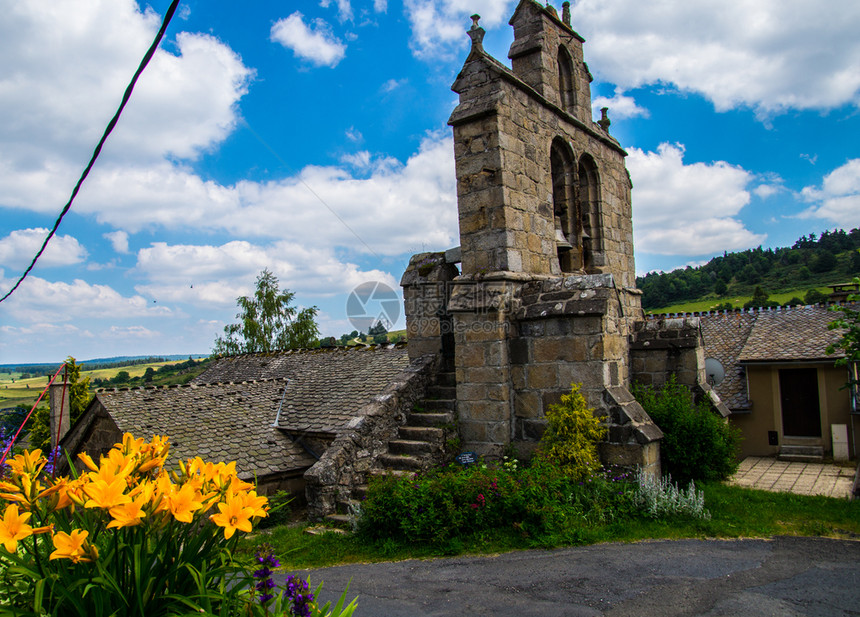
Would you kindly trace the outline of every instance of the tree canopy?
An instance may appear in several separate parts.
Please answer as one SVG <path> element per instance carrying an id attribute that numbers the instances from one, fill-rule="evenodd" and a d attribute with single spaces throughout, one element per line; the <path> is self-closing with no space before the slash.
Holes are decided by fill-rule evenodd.
<path id="1" fill-rule="evenodd" d="M 316 346 L 320 332 L 315 320 L 318 310 L 316 306 L 299 310 L 293 304 L 295 294 L 287 289 L 280 290 L 277 277 L 265 268 L 256 279 L 256 288 L 253 296 L 242 296 L 236 299 L 240 310 L 236 316 L 239 322 L 225 326 L 223 337 L 217 337 L 213 349 L 213 354 L 230 355 L 246 353 L 256 353 Z"/>

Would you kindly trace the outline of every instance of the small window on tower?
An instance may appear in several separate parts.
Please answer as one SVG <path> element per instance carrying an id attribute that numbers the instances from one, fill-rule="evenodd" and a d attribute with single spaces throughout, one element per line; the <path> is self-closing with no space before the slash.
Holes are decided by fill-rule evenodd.
<path id="1" fill-rule="evenodd" d="M 559 91 L 562 109 L 572 114 L 576 105 L 572 65 L 572 61 L 569 53 L 564 46 L 560 46 L 558 54 L 559 86 Z"/>

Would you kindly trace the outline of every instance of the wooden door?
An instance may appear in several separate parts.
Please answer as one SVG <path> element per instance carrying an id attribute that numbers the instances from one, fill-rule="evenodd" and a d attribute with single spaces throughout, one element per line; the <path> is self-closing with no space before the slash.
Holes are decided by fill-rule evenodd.
<path id="1" fill-rule="evenodd" d="M 784 436 L 793 437 L 822 437 L 821 427 L 817 369 L 811 368 L 800 368 L 796 369 L 779 369 L 780 396 Z"/>

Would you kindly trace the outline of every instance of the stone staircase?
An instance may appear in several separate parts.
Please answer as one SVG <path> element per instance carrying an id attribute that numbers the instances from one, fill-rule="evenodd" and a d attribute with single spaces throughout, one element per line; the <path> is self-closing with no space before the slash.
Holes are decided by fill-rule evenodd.
<path id="1" fill-rule="evenodd" d="M 428 387 L 425 398 L 416 404 L 412 412 L 407 414 L 406 423 L 399 427 L 397 438 L 389 441 L 387 453 L 378 457 L 368 476 L 380 476 L 384 475 L 407 476 L 445 463 L 450 453 L 446 452 L 446 442 L 456 436 L 455 418 L 456 400 L 456 380 L 453 372 L 442 372 L 437 375 L 436 383 Z M 351 514 L 366 497 L 367 483 L 354 488 L 349 500 L 337 502 L 337 514 L 326 515 L 327 522 L 337 526 L 350 526 Z"/>
<path id="2" fill-rule="evenodd" d="M 777 459 L 782 461 L 797 462 L 822 462 L 824 457 L 824 451 L 823 446 L 817 445 L 815 446 L 811 445 L 807 446 L 799 445 L 781 445 Z"/>

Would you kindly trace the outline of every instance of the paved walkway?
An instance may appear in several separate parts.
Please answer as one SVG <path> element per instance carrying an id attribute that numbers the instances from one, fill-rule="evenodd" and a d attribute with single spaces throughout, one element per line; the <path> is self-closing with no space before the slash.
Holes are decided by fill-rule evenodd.
<path id="1" fill-rule="evenodd" d="M 748 457 L 741 464 L 738 470 L 729 483 L 737 486 L 777 492 L 788 492 L 805 495 L 822 495 L 830 497 L 849 497 L 852 491 L 855 474 L 854 467 L 842 467 L 831 464 L 780 461 L 769 457 Z"/>

